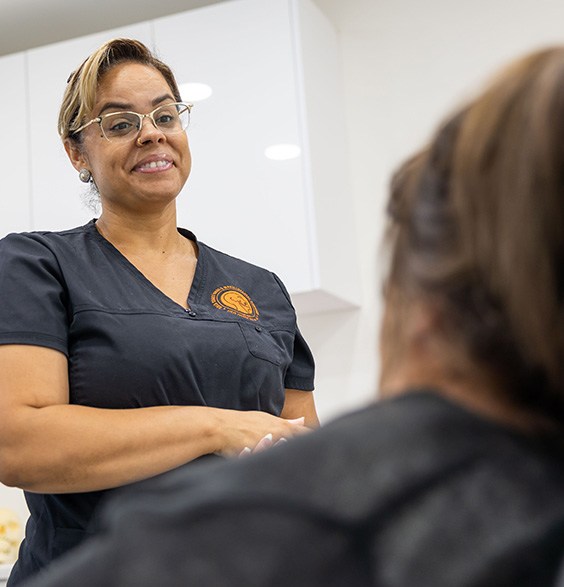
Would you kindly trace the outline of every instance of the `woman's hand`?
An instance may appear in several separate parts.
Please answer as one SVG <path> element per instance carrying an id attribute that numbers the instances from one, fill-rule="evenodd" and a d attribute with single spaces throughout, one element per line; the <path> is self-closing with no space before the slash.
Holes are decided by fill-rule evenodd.
<path id="1" fill-rule="evenodd" d="M 239 453 L 239 457 L 247 456 L 253 453 L 261 452 L 273 446 L 280 445 L 285 443 L 288 441 L 284 436 L 275 442 L 271 433 L 269 433 L 259 441 L 253 449 L 246 447 Z M 303 425 L 305 421 L 305 417 L 303 417 L 290 421 L 300 425 Z"/>
<path id="2" fill-rule="evenodd" d="M 282 443 L 295 436 L 308 433 L 312 430 L 304 425 L 304 418 L 286 419 L 274 416 L 263 412 L 253 411 L 244 412 L 229 410 L 222 410 L 222 421 L 220 435 L 223 443 L 217 453 L 226 456 L 246 455 L 255 452 L 259 452 L 277 444 Z"/>

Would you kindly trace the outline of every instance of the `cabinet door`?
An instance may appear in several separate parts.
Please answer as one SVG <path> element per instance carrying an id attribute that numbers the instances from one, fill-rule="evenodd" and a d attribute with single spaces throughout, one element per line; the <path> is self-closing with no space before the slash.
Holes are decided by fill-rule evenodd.
<path id="1" fill-rule="evenodd" d="M 180 84 L 188 82 L 206 83 L 214 89 L 211 97 L 195 104 L 191 125 L 188 131 L 193 157 L 192 173 L 179 199 L 179 222 L 194 231 L 200 239 L 215 247 L 275 271 L 293 292 L 313 289 L 315 259 L 311 248 L 312 226 L 309 196 L 303 156 L 291 160 L 275 161 L 265 158 L 265 148 L 276 143 L 293 143 L 303 148 L 304 131 L 296 70 L 296 32 L 292 28 L 287 0 L 235 0 L 167 17 L 154 21 L 156 51 L 172 68 Z"/>
<path id="2" fill-rule="evenodd" d="M 30 210 L 29 129 L 27 116 L 28 108 L 26 88 L 26 56 L 23 52 L 0 58 L 0 79 L 4 80 L 3 90 L 0 94 L 0 111 L 2 115 L 2 133 L 3 139 L 0 143 L 0 159 L 3 163 L 4 170 L 0 177 L 0 238 L 11 232 L 30 230 L 31 225 Z"/>
<path id="3" fill-rule="evenodd" d="M 107 40 L 116 37 L 126 37 L 135 38 L 151 47 L 150 23 L 116 29 L 38 48 L 28 52 L 29 70 L 29 93 L 31 132 L 32 205 L 32 223 L 35 230 L 62 230 L 85 223 L 96 214 L 83 203 L 87 188 L 78 180 L 78 174 L 69 162 L 57 132 L 58 113 L 66 82 L 72 71 L 77 68 L 89 54 Z"/>

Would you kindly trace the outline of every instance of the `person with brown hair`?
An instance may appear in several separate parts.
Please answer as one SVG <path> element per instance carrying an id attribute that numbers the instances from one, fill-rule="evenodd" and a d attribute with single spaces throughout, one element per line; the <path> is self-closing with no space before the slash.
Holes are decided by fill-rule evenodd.
<path id="1" fill-rule="evenodd" d="M 208 247 L 187 230 L 176 226 L 176 199 L 190 174 L 191 158 L 186 131 L 192 106 L 183 102 L 171 70 L 137 40 L 113 39 L 98 49 L 70 76 L 60 111 L 59 130 L 66 151 L 81 180 L 98 193 L 102 214 L 84 226 L 60 232 L 35 232 L 9 235 L 0 242 L 0 398 L 0 482 L 24 489 L 31 516 L 9 586 L 17 585 L 84 540 L 94 529 L 97 506 L 113 489 L 161 474 L 200 457 L 231 456 L 262 449 L 305 432 L 318 424 L 312 393 L 314 369 L 312 354 L 299 331 L 289 295 L 277 275 Z"/>
<path id="2" fill-rule="evenodd" d="M 444 123 L 426 147 L 402 166 L 393 179 L 389 207 L 389 270 L 385 288 L 386 309 L 381 332 L 381 401 L 332 422 L 310 435 L 242 462 L 178 470 L 118 496 L 105 512 L 105 529 L 29 587 L 142 587 L 152 585 L 255 586 L 501 587 L 552 586 L 564 549 L 564 244 L 564 47 L 555 47 L 526 56 L 502 72 L 484 91 Z"/>

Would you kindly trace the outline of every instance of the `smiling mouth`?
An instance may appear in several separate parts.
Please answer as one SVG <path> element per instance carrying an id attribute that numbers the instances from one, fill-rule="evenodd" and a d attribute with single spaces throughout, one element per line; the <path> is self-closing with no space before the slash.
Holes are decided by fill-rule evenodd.
<path id="1" fill-rule="evenodd" d="M 164 171 L 169 169 L 173 167 L 172 161 L 164 160 L 158 160 L 156 161 L 152 161 L 135 167 L 134 171 L 146 173 L 150 173 Z"/>

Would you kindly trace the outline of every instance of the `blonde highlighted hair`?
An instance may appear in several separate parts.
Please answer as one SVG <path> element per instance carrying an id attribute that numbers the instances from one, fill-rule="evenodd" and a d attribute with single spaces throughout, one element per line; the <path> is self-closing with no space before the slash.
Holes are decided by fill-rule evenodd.
<path id="1" fill-rule="evenodd" d="M 154 56 L 152 52 L 142 43 L 134 39 L 116 38 L 105 43 L 85 60 L 69 77 L 60 110 L 58 121 L 58 131 L 62 140 L 69 138 L 76 142 L 81 143 L 80 133 L 76 133 L 77 129 L 91 117 L 95 102 L 98 85 L 104 74 L 117 64 L 125 62 L 140 63 L 154 68 L 162 74 L 169 86 L 176 100 L 181 101 L 179 89 L 171 69 L 164 63 Z"/>

